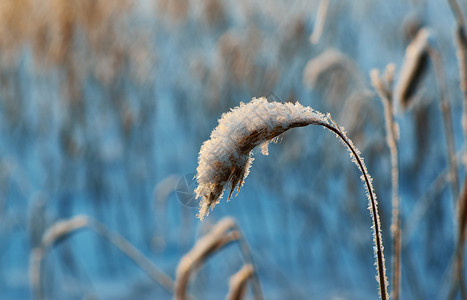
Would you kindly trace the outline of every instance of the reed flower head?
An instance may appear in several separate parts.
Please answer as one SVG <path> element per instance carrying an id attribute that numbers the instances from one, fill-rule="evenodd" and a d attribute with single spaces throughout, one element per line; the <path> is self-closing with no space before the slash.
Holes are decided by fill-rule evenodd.
<path id="1" fill-rule="evenodd" d="M 268 102 L 266 98 L 254 98 L 251 102 L 246 104 L 242 103 L 231 111 L 222 115 L 218 125 L 213 131 L 209 140 L 202 145 L 200 152 L 196 178 L 198 182 L 198 186 L 195 191 L 197 198 L 201 198 L 200 205 L 199 218 L 203 219 L 209 212 L 209 208 L 217 204 L 222 196 L 224 189 L 230 189 L 228 200 L 237 186 L 238 192 L 248 174 L 253 160 L 251 153 L 254 148 L 261 145 L 263 154 L 267 155 L 267 146 L 270 141 L 290 128 L 322 123 L 327 123 L 327 117 L 322 114 L 300 104 Z"/>

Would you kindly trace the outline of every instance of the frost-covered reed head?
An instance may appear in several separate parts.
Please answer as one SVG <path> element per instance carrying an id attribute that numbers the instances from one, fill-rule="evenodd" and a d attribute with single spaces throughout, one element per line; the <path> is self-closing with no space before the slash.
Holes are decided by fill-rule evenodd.
<path id="1" fill-rule="evenodd" d="M 364 163 L 359 151 L 348 137 L 342 127 L 338 126 L 331 118 L 302 105 L 288 103 L 268 102 L 265 98 L 253 99 L 249 104 L 243 104 L 222 115 L 218 125 L 211 134 L 211 138 L 202 145 L 199 156 L 199 163 L 196 177 L 199 184 L 195 191 L 197 198 L 201 198 L 200 205 L 199 218 L 203 219 L 209 212 L 209 208 L 218 203 L 224 190 L 230 188 L 229 198 L 236 187 L 240 188 L 249 171 L 252 162 L 251 151 L 261 144 L 263 154 L 267 154 L 267 146 L 269 141 L 291 128 L 312 125 L 320 125 L 335 133 L 338 138 L 343 142 L 350 152 L 353 161 L 357 166 L 362 174 L 361 178 L 367 191 L 368 200 L 373 223 L 373 232 L 374 248 L 378 273 L 379 293 L 382 300 L 388 299 L 387 288 L 387 281 L 380 221 L 376 197 L 372 184 L 372 179 Z"/>
<path id="2" fill-rule="evenodd" d="M 269 102 L 265 97 L 261 98 L 254 98 L 251 102 L 246 104 L 242 103 L 228 113 L 224 113 L 219 121 L 219 125 L 212 132 L 209 140 L 202 145 L 199 155 L 199 163 L 196 178 L 198 182 L 198 186 L 195 191 L 197 198 L 201 198 L 198 218 L 203 219 L 209 212 L 209 208 L 217 204 L 222 196 L 224 189 L 230 189 L 228 200 L 237 186 L 238 192 L 248 174 L 253 159 L 250 154 L 254 148 L 261 145 L 263 155 L 268 155 L 267 145 L 270 141 L 290 128 L 306 126 L 312 124 L 327 124 L 327 117 L 322 114 L 300 104 Z"/>

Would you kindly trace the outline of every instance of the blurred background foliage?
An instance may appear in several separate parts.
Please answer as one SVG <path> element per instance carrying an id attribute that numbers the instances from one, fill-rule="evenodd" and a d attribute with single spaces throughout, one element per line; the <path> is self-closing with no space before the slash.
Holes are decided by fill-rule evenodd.
<path id="1" fill-rule="evenodd" d="M 30 251 L 39 245 L 45 230 L 59 220 L 86 213 L 126 238 L 172 278 L 179 260 L 214 222 L 228 215 L 235 218 L 251 246 L 266 299 L 375 299 L 377 295 L 369 213 L 357 169 L 348 158 L 347 150 L 332 135 L 319 128 L 296 129 L 284 135 L 279 143 L 271 146 L 268 158 L 257 153 L 252 172 L 238 196 L 228 203 L 220 204 L 203 224 L 196 219 L 196 208 L 182 206 L 174 192 L 181 176 L 196 172 L 198 150 L 224 111 L 254 97 L 269 96 L 271 100 L 296 102 L 330 113 L 344 127 L 365 158 L 379 198 L 387 260 L 390 264 L 391 177 L 389 151 L 386 144 L 382 103 L 370 86 L 369 71 L 394 62 L 398 73 L 407 45 L 421 26 L 429 26 L 443 61 L 452 107 L 456 151 L 462 150 L 461 98 L 454 40 L 455 20 L 446 1 L 425 0 L 399 1 L 352 1 L 330 0 L 321 37 L 314 45 L 309 39 L 316 26 L 319 1 L 143 0 L 1 0 L 0 11 L 0 299 L 27 299 L 33 297 L 28 277 Z M 446 181 L 446 148 L 433 67 L 429 66 L 409 111 L 397 114 L 400 130 L 399 144 L 401 213 L 403 233 L 402 264 L 402 294 L 404 299 L 444 299 L 449 283 L 455 238 L 453 200 Z M 117 250 L 91 232 L 81 232 L 54 247 L 44 262 L 43 287 L 47 299 L 168 299 L 172 296 L 151 280 Z M 241 267 L 240 253 L 233 246 L 209 259 L 190 286 L 191 293 L 201 299 L 222 299 L 227 292 L 229 276 Z"/>

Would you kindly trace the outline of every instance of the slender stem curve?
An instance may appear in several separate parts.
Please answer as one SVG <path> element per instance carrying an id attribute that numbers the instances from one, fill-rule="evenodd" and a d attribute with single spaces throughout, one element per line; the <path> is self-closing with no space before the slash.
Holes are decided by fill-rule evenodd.
<path id="1" fill-rule="evenodd" d="M 387 282 L 385 264 L 381 232 L 381 228 L 376 199 L 371 183 L 371 178 L 357 150 L 337 124 L 330 118 L 335 127 L 325 123 L 318 123 L 333 132 L 342 140 L 351 152 L 355 160 L 355 161 L 361 172 L 367 189 L 371 207 L 371 212 L 374 225 L 374 241 L 376 245 L 375 253 L 377 258 L 378 280 L 380 287 L 380 296 L 382 300 L 385 300 L 389 298 L 387 294 Z"/>

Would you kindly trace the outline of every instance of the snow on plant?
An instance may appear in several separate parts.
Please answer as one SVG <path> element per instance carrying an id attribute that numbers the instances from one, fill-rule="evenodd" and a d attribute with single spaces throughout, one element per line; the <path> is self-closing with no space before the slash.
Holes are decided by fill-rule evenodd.
<path id="1" fill-rule="evenodd" d="M 224 189 L 230 189 L 228 200 L 237 186 L 238 192 L 248 174 L 253 159 L 251 155 L 254 148 L 261 145 L 262 153 L 266 155 L 268 143 L 279 135 L 292 128 L 310 125 L 320 125 L 335 133 L 348 148 L 354 162 L 362 173 L 361 177 L 366 187 L 373 224 L 373 237 L 378 275 L 376 280 L 379 282 L 381 299 L 387 299 L 387 282 L 381 232 L 381 226 L 378 211 L 376 197 L 372 185 L 372 180 L 358 151 L 341 127 L 336 124 L 330 117 L 298 103 L 289 103 L 269 102 L 265 97 L 253 99 L 250 103 L 243 104 L 222 115 L 218 125 L 211 134 L 210 139 L 203 144 L 200 151 L 196 178 L 199 186 L 195 190 L 196 198 L 201 198 L 198 217 L 202 220 L 219 201 L 222 196 Z"/>

